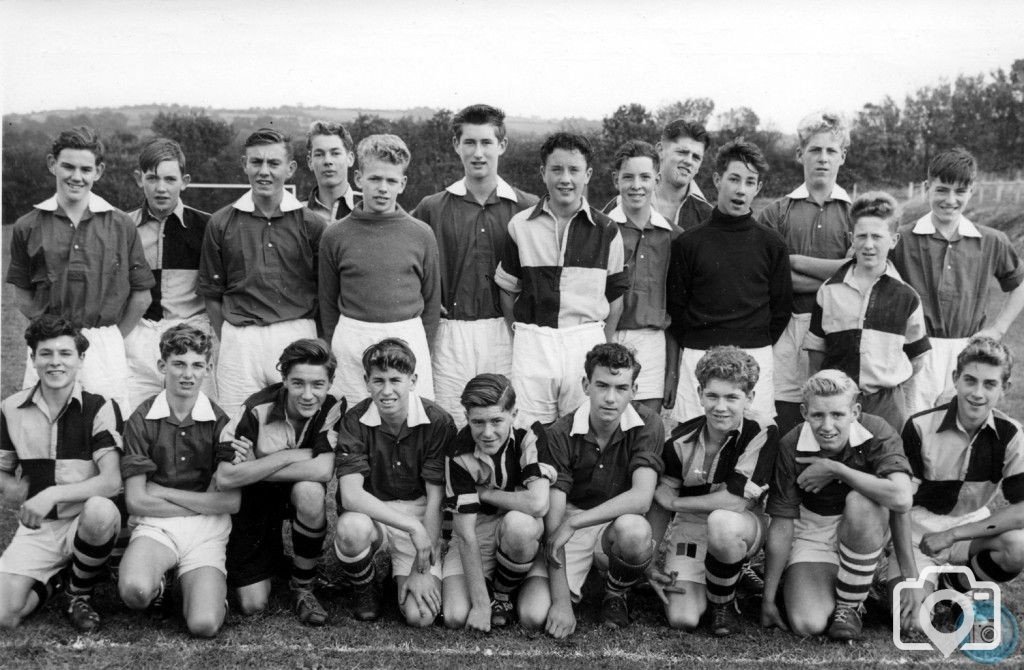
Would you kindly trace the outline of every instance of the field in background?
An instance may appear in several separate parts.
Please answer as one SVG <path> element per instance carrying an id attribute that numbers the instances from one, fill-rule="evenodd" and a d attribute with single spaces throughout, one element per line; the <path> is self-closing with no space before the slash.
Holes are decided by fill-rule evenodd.
<path id="1" fill-rule="evenodd" d="M 532 668 L 557 666 L 561 668 L 660 667 L 683 665 L 773 668 L 811 667 L 858 668 L 882 666 L 931 667 L 940 659 L 937 653 L 899 652 L 892 645 L 890 632 L 879 611 L 869 611 L 867 639 L 855 645 L 838 645 L 814 638 L 802 639 L 776 631 L 763 631 L 749 618 L 740 634 L 722 641 L 703 631 L 688 635 L 668 630 L 657 599 L 645 590 L 633 596 L 635 621 L 626 631 L 609 631 L 598 624 L 599 594 L 593 579 L 585 592 L 582 620 L 573 638 L 561 642 L 515 628 L 487 635 L 448 631 L 441 626 L 417 631 L 398 623 L 393 605 L 383 621 L 372 624 L 357 623 L 348 613 L 345 599 L 326 600 L 332 622 L 322 630 L 302 627 L 290 612 L 279 582 L 269 614 L 250 620 L 232 614 L 217 640 L 204 642 L 190 640 L 179 618 L 160 624 L 121 609 L 111 586 L 101 586 L 96 601 L 106 623 L 100 633 L 88 637 L 76 636 L 53 606 L 14 632 L 0 634 L 0 668 L 69 667 L 280 667 Z M 24 365 L 23 317 L 16 311 L 12 289 L 4 283 L 2 297 L 2 396 L 8 395 L 19 387 Z M 1024 215 L 1021 210 L 988 206 L 969 213 L 976 222 L 993 224 L 1009 233 L 1024 252 Z M 1002 405 L 1011 415 L 1024 416 L 1024 362 L 1013 375 L 1016 383 Z M 1021 622 L 1024 611 L 1024 580 L 1020 579 L 1004 592 L 1004 600 Z M 13 509 L 0 501 L 0 546 L 4 546 L 15 529 Z M 1024 324 L 1019 320 L 1005 340 L 1024 361 Z M 3 271 L 6 275 L 11 226 L 3 226 Z M 956 653 L 943 664 L 972 668 L 975 663 Z M 1022 667 L 1021 650 L 1002 666 Z M 990 313 L 998 309 L 1002 296 L 995 291 Z"/>

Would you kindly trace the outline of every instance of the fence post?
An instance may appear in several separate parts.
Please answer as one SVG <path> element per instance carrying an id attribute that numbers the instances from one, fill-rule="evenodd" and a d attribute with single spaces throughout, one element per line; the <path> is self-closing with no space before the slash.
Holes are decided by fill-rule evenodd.
<path id="1" fill-rule="evenodd" d="M 907 201 L 912 200 L 914 196 L 914 187 L 915 185 L 913 181 L 908 183 L 907 192 Z"/>

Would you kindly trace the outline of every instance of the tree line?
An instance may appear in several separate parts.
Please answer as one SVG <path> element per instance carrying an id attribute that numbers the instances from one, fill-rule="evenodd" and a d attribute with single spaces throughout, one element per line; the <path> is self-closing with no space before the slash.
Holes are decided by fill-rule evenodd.
<path id="1" fill-rule="evenodd" d="M 1017 59 L 1007 72 L 1000 68 L 988 74 L 965 75 L 922 88 L 906 96 L 902 106 L 890 97 L 867 104 L 850 117 L 852 145 L 839 178 L 840 185 L 891 188 L 923 179 L 928 161 L 939 151 L 958 145 L 973 151 L 985 173 L 1010 175 L 1024 167 L 1024 59 Z M 24 116 L 5 116 L 3 134 L 3 223 L 10 223 L 53 192 L 53 183 L 44 161 L 51 139 L 64 127 L 83 124 L 99 129 L 106 144 L 106 172 L 94 190 L 124 210 L 141 205 L 142 197 L 132 175 L 141 143 L 154 134 L 172 138 L 182 143 L 194 183 L 244 183 L 240 162 L 244 138 L 258 126 L 276 127 L 293 136 L 293 150 L 299 167 L 292 181 L 302 199 L 315 182 L 305 163 L 305 132 L 308 120 L 293 116 L 263 116 L 232 123 L 178 106 L 157 114 L 147 128 L 133 126 L 125 114 L 112 110 L 66 116 L 51 115 L 41 122 Z M 661 126 L 675 118 L 693 119 L 711 127 L 712 145 L 696 182 L 710 195 L 714 148 L 740 136 L 761 145 L 772 168 L 763 195 L 773 197 L 786 193 L 802 180 L 801 168 L 794 160 L 797 144 L 795 129 L 782 130 L 764 125 L 753 108 L 741 107 L 718 112 L 711 98 L 688 98 L 651 110 L 637 103 L 623 105 L 603 119 L 599 129 L 565 120 L 561 128 L 583 133 L 593 142 L 597 154 L 588 197 L 599 207 L 614 195 L 609 165 L 614 151 L 624 140 L 637 138 L 656 143 Z M 452 149 L 449 128 L 452 110 L 443 109 L 428 117 L 407 116 L 392 120 L 364 113 L 347 125 L 356 142 L 371 133 L 394 132 L 406 141 L 413 155 L 407 188 L 399 202 L 407 208 L 462 176 L 462 167 Z M 541 135 L 512 135 L 500 170 L 507 180 L 532 193 L 544 192 L 538 169 Z M 222 191 L 192 191 L 185 197 L 190 204 L 211 211 L 231 202 L 233 196 Z"/>

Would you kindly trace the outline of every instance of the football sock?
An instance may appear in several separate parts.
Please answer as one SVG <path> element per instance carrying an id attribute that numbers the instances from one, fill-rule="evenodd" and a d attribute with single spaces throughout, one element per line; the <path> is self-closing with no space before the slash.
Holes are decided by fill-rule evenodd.
<path id="1" fill-rule="evenodd" d="M 638 583 L 644 578 L 646 570 L 653 559 L 653 554 L 639 564 L 629 564 L 614 554 L 608 554 L 609 567 L 606 583 L 606 590 L 611 593 L 624 595 L 627 590 Z"/>
<path id="2" fill-rule="evenodd" d="M 496 567 L 493 581 L 494 597 L 499 600 L 508 600 L 510 596 L 526 577 L 533 563 L 533 559 L 520 563 L 511 559 L 500 547 L 496 553 Z"/>
<path id="3" fill-rule="evenodd" d="M 705 555 L 706 587 L 707 599 L 709 603 L 721 605 L 727 604 L 734 599 L 736 582 L 737 584 L 743 565 L 743 561 L 732 563 L 724 563 L 709 552 Z"/>
<path id="4" fill-rule="evenodd" d="M 89 595 L 97 582 L 103 578 L 105 565 L 113 549 L 115 538 L 112 538 L 102 545 L 91 545 L 77 533 L 73 542 L 72 568 L 67 588 L 68 595 Z"/>
<path id="5" fill-rule="evenodd" d="M 369 585 L 373 582 L 375 575 L 375 564 L 373 560 L 374 551 L 377 545 L 375 543 L 355 557 L 343 556 L 335 549 L 340 569 L 351 585 L 357 587 Z"/>
<path id="6" fill-rule="evenodd" d="M 310 528 L 297 519 L 293 519 L 291 536 L 294 555 L 291 576 L 291 584 L 293 588 L 310 588 L 315 578 L 316 570 L 316 562 L 322 553 L 323 541 L 326 535 L 326 524 L 317 529 Z"/>
<path id="7" fill-rule="evenodd" d="M 840 541 L 839 546 L 839 566 L 836 582 L 836 606 L 857 607 L 866 600 L 875 575 L 875 570 L 882 551 L 882 548 L 866 553 L 858 553 L 851 550 Z"/>

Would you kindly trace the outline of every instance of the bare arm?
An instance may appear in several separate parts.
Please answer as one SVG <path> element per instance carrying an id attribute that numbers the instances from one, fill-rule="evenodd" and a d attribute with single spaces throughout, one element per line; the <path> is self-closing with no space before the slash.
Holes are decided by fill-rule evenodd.
<path id="1" fill-rule="evenodd" d="M 796 275 L 800 274 L 817 280 L 818 285 L 829 278 L 844 264 L 848 262 L 849 258 L 837 259 L 825 259 L 798 254 L 790 254 L 790 262 L 794 277 L 794 287 L 796 291 Z"/>
<path id="2" fill-rule="evenodd" d="M 657 482 L 658 474 L 654 469 L 647 467 L 639 467 L 632 473 L 632 485 L 629 489 L 591 509 L 583 511 L 569 519 L 565 521 L 573 531 L 611 521 L 625 514 L 635 514 L 642 515 L 646 514 L 650 507 Z"/>
<path id="3" fill-rule="evenodd" d="M 83 502 L 89 498 L 95 496 L 110 498 L 116 495 L 121 488 L 120 473 L 120 457 L 118 451 L 111 451 L 101 456 L 97 463 L 99 472 L 92 477 L 76 483 L 50 486 L 24 501 L 19 510 L 18 516 L 23 525 L 29 528 L 37 528 L 58 503 Z"/>
<path id="4" fill-rule="evenodd" d="M 914 556 L 911 529 L 911 521 L 909 512 L 890 512 L 890 526 L 895 554 L 900 568 L 901 576 L 905 579 L 916 579 L 919 575 Z"/>
<path id="5" fill-rule="evenodd" d="M 750 506 L 749 502 L 741 496 L 736 495 L 723 488 L 712 493 L 698 496 L 676 496 L 668 486 L 659 486 L 655 493 L 655 498 L 661 506 L 672 512 L 685 512 L 708 513 L 717 509 L 723 509 L 738 512 L 743 512 Z"/>
<path id="6" fill-rule="evenodd" d="M 494 489 L 480 488 L 478 494 L 481 501 L 504 510 L 516 510 L 539 519 L 547 513 L 549 504 L 550 483 L 545 477 L 538 477 L 527 484 L 527 489 L 511 492 Z"/>
<path id="7" fill-rule="evenodd" d="M 928 533 L 921 539 L 921 550 L 930 555 L 942 550 L 958 541 L 971 540 L 996 536 L 1006 532 L 1024 528 L 1024 502 L 1018 502 L 994 511 L 991 516 L 980 521 L 956 526 L 942 533 Z"/>
<path id="8" fill-rule="evenodd" d="M 776 604 L 776 599 L 781 579 L 789 559 L 792 546 L 794 530 L 794 518 L 772 517 L 767 536 L 765 554 L 766 560 L 765 564 L 764 587 L 762 599 L 761 624 L 766 627 L 777 626 L 785 630 L 786 626 Z"/>
<path id="9" fill-rule="evenodd" d="M 882 478 L 870 473 L 861 472 L 832 459 L 813 457 L 797 457 L 796 462 L 809 465 L 798 475 L 797 484 L 805 490 L 813 492 L 820 490 L 834 479 L 838 479 L 863 495 L 893 511 L 904 512 L 910 509 L 913 497 L 910 478 L 906 473 L 899 472 L 891 473 Z"/>
<path id="10" fill-rule="evenodd" d="M 623 308 L 623 299 L 621 296 L 613 300 L 609 305 L 609 313 L 605 323 L 604 330 L 607 342 L 612 342 L 617 326 L 622 314 Z"/>
<path id="11" fill-rule="evenodd" d="M 548 613 L 545 629 L 548 633 L 557 638 L 564 638 L 573 633 L 577 624 L 571 605 L 571 593 L 568 585 L 565 564 L 564 542 L 551 553 L 550 544 L 552 539 L 565 524 L 566 495 L 562 490 L 551 489 L 549 511 L 545 518 L 545 526 L 549 542 L 549 553 L 548 568 L 551 603 Z"/>
<path id="12" fill-rule="evenodd" d="M 152 297 L 151 292 L 147 289 L 142 290 L 132 291 L 122 316 L 117 326 L 121 333 L 122 337 L 126 337 L 137 325 L 139 321 L 145 313 L 152 301 Z"/>
<path id="13" fill-rule="evenodd" d="M 516 297 L 515 295 L 502 289 L 500 292 L 500 305 L 503 316 L 510 331 L 513 329 L 514 319 L 514 305 Z"/>
<path id="14" fill-rule="evenodd" d="M 1024 307 L 1024 282 L 1011 291 L 1002 308 L 990 326 L 978 332 L 974 335 L 984 335 L 1000 339 L 1008 330 Z"/>
<path id="15" fill-rule="evenodd" d="M 125 479 L 125 493 L 127 509 L 131 515 L 161 517 L 193 516 L 197 514 L 190 509 L 168 501 L 154 494 L 148 490 L 145 474 L 140 474 Z"/>
<path id="16" fill-rule="evenodd" d="M 237 489 L 219 491 L 215 489 L 215 482 L 211 482 L 211 489 L 203 492 L 188 491 L 164 487 L 151 481 L 145 485 L 151 494 L 172 503 L 186 508 L 199 515 L 228 514 L 233 514 L 238 511 L 241 500 L 241 491 Z"/>
<path id="17" fill-rule="evenodd" d="M 466 514 L 455 513 L 453 519 L 454 531 L 461 541 L 460 553 L 471 606 L 470 614 L 467 620 L 467 627 L 485 630 L 489 629 L 490 601 L 483 571 L 479 545 L 476 534 L 476 525 L 477 515 L 472 513 Z M 477 614 L 486 611 L 486 627 L 483 626 L 483 617 L 474 617 L 474 610 Z M 479 618 L 481 623 L 470 626 L 470 622 L 474 621 Z"/>
<path id="18" fill-rule="evenodd" d="M 221 336 L 222 325 L 224 321 L 222 307 L 222 300 L 218 298 L 207 297 L 205 299 L 205 305 L 210 320 L 211 326 L 219 339 Z"/>
<path id="19" fill-rule="evenodd" d="M 809 293 L 815 293 L 822 284 L 823 280 L 792 270 L 791 275 L 793 290 L 794 294 Z"/>
<path id="20" fill-rule="evenodd" d="M 308 449 L 286 449 L 263 457 L 237 463 L 221 462 L 218 466 L 214 477 L 216 485 L 219 490 L 225 490 L 239 488 L 256 482 L 263 481 L 291 465 L 303 460 L 311 460 L 312 452 Z"/>
<path id="21" fill-rule="evenodd" d="M 267 477 L 266 481 L 294 482 L 305 481 L 324 483 L 329 482 L 333 476 L 334 471 L 335 455 L 332 451 L 313 457 L 299 460 L 281 469 Z"/>
<path id="22" fill-rule="evenodd" d="M 666 332 L 666 358 L 665 377 L 663 397 L 663 407 L 666 409 L 673 409 L 675 402 L 675 395 L 677 390 L 678 382 L 679 359 L 681 350 L 674 337 Z"/>
<path id="23" fill-rule="evenodd" d="M 824 351 L 811 350 L 807 350 L 808 356 L 808 375 L 811 376 L 815 374 L 822 369 L 825 355 Z"/>

